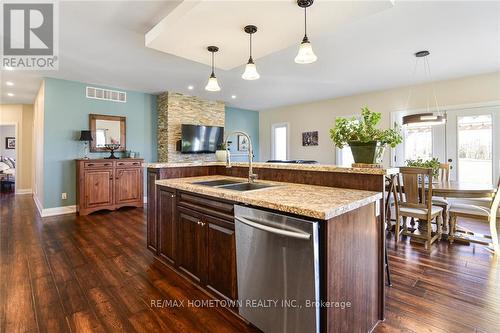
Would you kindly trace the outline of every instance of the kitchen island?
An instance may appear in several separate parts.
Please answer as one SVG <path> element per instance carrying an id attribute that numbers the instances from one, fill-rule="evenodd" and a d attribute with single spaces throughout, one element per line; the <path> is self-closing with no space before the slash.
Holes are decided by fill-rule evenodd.
<path id="1" fill-rule="evenodd" d="M 383 251 L 380 246 L 380 241 L 383 237 L 383 229 L 380 224 L 382 192 L 369 191 L 273 181 L 258 181 L 259 185 L 270 187 L 247 191 L 237 191 L 221 187 L 196 184 L 202 182 L 206 184 L 216 181 L 246 182 L 246 179 L 217 174 L 218 163 L 212 172 L 209 167 L 205 172 L 214 174 L 191 177 L 186 170 L 176 178 L 156 180 L 155 211 L 155 226 L 148 225 L 148 235 L 156 235 L 155 247 L 148 246 L 155 254 L 158 261 L 173 268 L 218 299 L 238 300 L 238 286 L 241 276 L 237 277 L 236 260 L 235 219 L 235 207 L 257 208 L 270 213 L 278 213 L 293 219 L 299 218 L 318 222 L 319 277 L 318 320 L 318 327 L 324 332 L 369 332 L 383 317 Z M 232 308 L 235 313 L 239 312 L 238 306 Z M 349 304 L 347 308 L 338 304 Z M 176 165 L 177 170 L 184 168 Z"/>

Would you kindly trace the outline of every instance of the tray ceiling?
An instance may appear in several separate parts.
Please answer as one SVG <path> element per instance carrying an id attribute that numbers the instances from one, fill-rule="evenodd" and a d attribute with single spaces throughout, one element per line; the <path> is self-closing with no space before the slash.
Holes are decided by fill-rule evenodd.
<path id="1" fill-rule="evenodd" d="M 253 58 L 258 59 L 286 48 L 300 43 L 304 33 L 304 10 L 298 7 L 295 0 L 267 1 L 217 1 L 213 0 L 195 1 L 186 0 L 182 2 L 145 35 L 145 45 L 150 48 L 210 66 L 210 54 L 205 48 L 210 45 L 217 45 L 220 50 L 216 56 L 216 68 L 230 70 L 246 63 L 248 59 L 248 35 L 242 30 L 245 25 L 252 24 L 258 26 L 258 31 L 253 38 Z M 340 27 L 350 22 L 376 13 L 392 7 L 391 1 L 326 1 L 316 0 L 312 7 L 308 8 L 308 34 L 312 43 L 321 36 L 332 34 Z"/>

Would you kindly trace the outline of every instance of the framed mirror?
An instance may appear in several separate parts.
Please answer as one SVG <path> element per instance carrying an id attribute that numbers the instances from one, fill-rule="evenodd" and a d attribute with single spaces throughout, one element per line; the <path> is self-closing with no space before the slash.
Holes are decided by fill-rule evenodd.
<path id="1" fill-rule="evenodd" d="M 89 117 L 90 129 L 93 137 L 93 141 L 90 141 L 90 152 L 100 152 L 109 151 L 105 147 L 106 144 L 120 144 L 120 148 L 114 151 L 126 151 L 126 117 L 104 115 L 90 114 Z"/>

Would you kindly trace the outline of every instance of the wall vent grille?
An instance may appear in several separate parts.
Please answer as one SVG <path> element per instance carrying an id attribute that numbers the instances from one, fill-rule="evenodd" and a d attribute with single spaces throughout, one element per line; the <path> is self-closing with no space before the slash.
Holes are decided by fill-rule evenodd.
<path id="1" fill-rule="evenodd" d="M 127 93 L 125 92 L 100 88 L 87 86 L 86 89 L 86 97 L 90 99 L 94 99 L 110 101 L 117 102 L 126 103 L 127 99 Z"/>

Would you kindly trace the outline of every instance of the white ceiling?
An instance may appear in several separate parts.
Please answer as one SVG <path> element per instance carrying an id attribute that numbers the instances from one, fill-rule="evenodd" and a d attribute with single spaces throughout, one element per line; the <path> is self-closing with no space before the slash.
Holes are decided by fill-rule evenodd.
<path id="1" fill-rule="evenodd" d="M 249 57 L 249 38 L 242 28 L 249 24 L 255 25 L 258 29 L 253 38 L 253 56 L 255 60 L 292 46 L 297 47 L 304 34 L 304 10 L 298 6 L 296 0 L 268 1 L 211 1 L 207 0 L 195 1 L 191 0 L 182 2 L 146 34 L 146 46 L 160 51 L 211 66 L 211 57 L 206 47 L 212 44 L 220 48 L 216 56 L 215 67 L 225 70 L 230 70 L 245 64 Z M 392 7 L 390 0 L 366 2 L 316 0 L 312 6 L 307 9 L 309 23 L 308 35 L 314 40 L 331 33 L 354 21 Z"/>
<path id="2" fill-rule="evenodd" d="M 257 110 L 407 85 L 425 81 L 423 77 L 413 78 L 414 52 L 423 49 L 431 50 L 430 64 L 434 78 L 440 80 L 488 72 L 500 71 L 500 2 L 494 1 L 428 1 L 416 2 L 396 1 L 394 7 L 370 16 L 347 22 L 334 30 L 315 35 L 311 29 L 310 37 L 319 60 L 311 65 L 298 65 L 293 62 L 298 44 L 257 59 L 257 65 L 262 79 L 254 81 L 245 81 L 240 78 L 244 65 L 231 70 L 218 70 L 217 75 L 223 91 L 211 94 L 203 90 L 210 71 L 206 65 L 150 49 L 145 46 L 145 34 L 178 6 L 180 2 L 166 1 L 102 1 L 82 2 L 69 1 L 60 3 L 60 65 L 58 71 L 35 72 L 27 71 L 2 71 L 0 79 L 0 103 L 32 103 L 43 76 L 86 82 L 124 89 L 156 93 L 168 90 L 226 101 L 228 105 Z M 281 20 L 276 19 L 271 29 L 280 29 Z M 14 81 L 15 87 L 5 87 L 5 81 Z M 316 2 L 314 10 L 320 11 L 322 2 Z M 288 1 L 278 1 L 284 6 L 290 5 Z M 8 92 L 14 93 L 15 97 L 7 97 Z M 302 17 L 296 24 L 302 26 Z M 314 21 L 310 20 L 310 26 L 314 27 Z M 194 90 L 186 89 L 193 84 Z M 242 26 L 249 22 L 240 22 Z"/>

